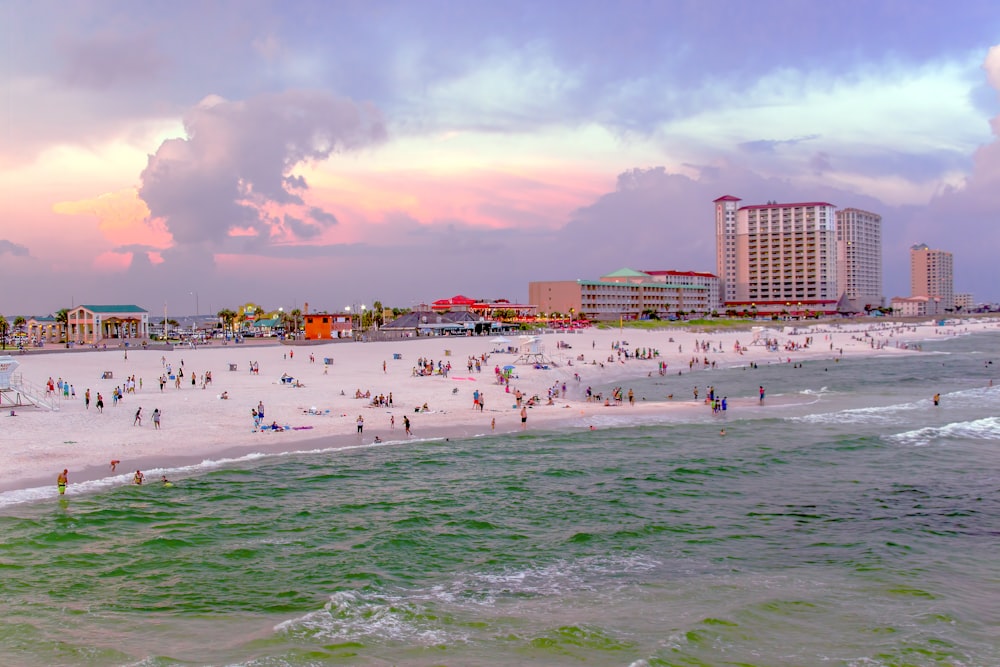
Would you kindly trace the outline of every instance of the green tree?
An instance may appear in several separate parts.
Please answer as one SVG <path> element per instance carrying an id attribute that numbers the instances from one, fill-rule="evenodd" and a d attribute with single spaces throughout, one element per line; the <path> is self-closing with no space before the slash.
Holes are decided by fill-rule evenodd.
<path id="1" fill-rule="evenodd" d="M 26 318 L 22 316 L 17 316 L 14 318 L 13 325 L 17 330 L 23 330 L 27 322 Z"/>
<path id="2" fill-rule="evenodd" d="M 218 311 L 217 315 L 224 325 L 224 331 L 228 331 L 230 334 L 234 334 L 234 324 L 237 317 L 237 312 L 227 308 Z"/>
<path id="3" fill-rule="evenodd" d="M 10 329 L 10 326 L 6 318 L 2 315 L 0 315 L 0 349 L 6 350 L 6 342 L 8 333 Z"/>

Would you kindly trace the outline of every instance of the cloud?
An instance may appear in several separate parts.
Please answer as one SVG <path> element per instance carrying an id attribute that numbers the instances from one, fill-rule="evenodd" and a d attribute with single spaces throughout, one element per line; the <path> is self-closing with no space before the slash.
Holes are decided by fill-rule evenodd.
<path id="1" fill-rule="evenodd" d="M 305 179 L 290 172 L 301 164 L 324 161 L 337 152 L 357 150 L 381 142 L 386 136 L 381 114 L 374 108 L 322 92 L 291 91 L 256 96 L 245 101 L 231 102 L 212 96 L 185 114 L 184 123 L 187 137 L 164 140 L 142 173 L 139 195 L 146 203 L 152 217 L 161 219 L 178 245 L 197 244 L 224 245 L 234 229 L 251 230 L 261 243 L 282 230 L 274 228 L 278 217 L 266 212 L 268 208 L 303 205 L 308 186 Z M 311 215 L 312 224 L 320 224 L 322 216 Z M 294 223 L 291 227 L 302 233 L 308 229 Z"/>
<path id="2" fill-rule="evenodd" d="M 0 239 L 0 256 L 5 255 L 5 254 L 17 257 L 25 257 L 30 256 L 29 250 L 26 246 L 4 239 Z"/>
<path id="3" fill-rule="evenodd" d="M 821 137 L 817 134 L 813 134 L 792 139 L 778 140 L 759 140 L 744 142 L 738 144 L 739 149 L 749 154 L 763 153 L 772 154 L 779 148 L 786 145 L 790 146 L 794 146 L 801 143 L 815 140 Z"/>
<path id="4" fill-rule="evenodd" d="M 101 90 L 123 85 L 148 84 L 162 75 L 166 68 L 166 59 L 156 50 L 155 42 L 150 34 L 134 34 L 126 35 L 99 34 L 81 37 L 74 35 L 63 40 L 57 46 L 62 59 L 61 70 L 57 75 L 62 82 L 71 86 Z"/>

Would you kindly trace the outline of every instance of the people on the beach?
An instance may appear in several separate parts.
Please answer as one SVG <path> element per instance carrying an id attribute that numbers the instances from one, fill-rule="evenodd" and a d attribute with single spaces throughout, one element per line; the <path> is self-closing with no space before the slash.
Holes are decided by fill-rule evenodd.
<path id="1" fill-rule="evenodd" d="M 936 393 L 933 398 L 933 405 L 938 406 L 940 402 L 940 394 Z"/>
<path id="2" fill-rule="evenodd" d="M 357 428 L 357 432 L 359 435 L 363 433 L 364 420 L 362 415 L 358 415 L 356 422 Z"/>
<path id="3" fill-rule="evenodd" d="M 142 407 L 140 406 L 136 411 L 134 420 L 133 425 L 142 426 Z"/>
<path id="4" fill-rule="evenodd" d="M 152 418 L 155 430 L 159 430 L 160 428 L 161 413 L 159 408 L 155 408 L 152 414 Z"/>
<path id="5" fill-rule="evenodd" d="M 763 386 L 759 386 L 759 402 L 762 404 L 765 398 L 765 390 Z"/>
<path id="6" fill-rule="evenodd" d="M 57 477 L 57 486 L 59 495 L 64 495 L 68 481 L 68 469 L 64 469 Z"/>
<path id="7" fill-rule="evenodd" d="M 173 483 L 169 481 L 167 477 L 164 475 L 165 476 L 161 476 L 161 481 L 164 487 L 172 487 Z"/>
<path id="8" fill-rule="evenodd" d="M 120 462 L 120 460 L 116 460 L 114 459 L 110 461 L 110 467 L 112 472 L 115 472 L 117 466 Z"/>
<path id="9" fill-rule="evenodd" d="M 142 485 L 144 479 L 144 475 L 141 471 L 137 469 L 134 475 L 133 480 L 133 484 L 138 485 Z"/>
<path id="10" fill-rule="evenodd" d="M 411 430 L 411 424 L 408 416 L 404 415 L 403 420 L 405 433 L 408 437 L 412 435 Z"/>
<path id="11" fill-rule="evenodd" d="M 520 413 L 521 422 L 521 426 L 522 430 L 526 429 L 527 414 L 526 407 L 522 407 Z"/>

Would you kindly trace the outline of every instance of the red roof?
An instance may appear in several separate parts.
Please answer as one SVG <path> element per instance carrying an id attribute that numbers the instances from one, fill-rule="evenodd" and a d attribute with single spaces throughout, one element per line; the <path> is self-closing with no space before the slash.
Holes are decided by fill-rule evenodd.
<path id="1" fill-rule="evenodd" d="M 803 203 L 783 203 L 741 206 L 739 210 L 748 210 L 752 209 L 757 210 L 761 209 L 778 208 L 814 207 L 819 206 L 833 206 L 832 204 L 825 202 L 807 202 Z"/>
<path id="2" fill-rule="evenodd" d="M 642 272 L 652 275 L 673 276 L 696 276 L 713 278 L 716 277 L 714 274 L 706 272 L 686 271 L 665 270 L 655 271 L 647 270 Z"/>
<path id="3" fill-rule="evenodd" d="M 715 203 L 722 201 L 741 201 L 741 199 L 730 195 L 726 195 L 712 201 Z"/>

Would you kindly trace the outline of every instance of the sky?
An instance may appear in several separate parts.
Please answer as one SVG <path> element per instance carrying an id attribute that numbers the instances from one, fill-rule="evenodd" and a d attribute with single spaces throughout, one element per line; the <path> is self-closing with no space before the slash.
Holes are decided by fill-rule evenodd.
<path id="1" fill-rule="evenodd" d="M 713 199 L 732 194 L 746 203 L 818 201 L 882 214 L 885 297 L 909 295 L 909 246 L 920 243 L 954 253 L 956 292 L 971 292 L 977 302 L 1000 302 L 1000 13 L 990 1 L 847 0 L 831 3 L 796 0 L 450 1 L 220 1 L 0 0 L 0 314 L 42 315 L 79 304 L 138 304 L 153 313 L 206 314 L 252 301 L 269 308 L 335 311 L 375 302 L 405 308 L 455 295 L 526 302 L 529 281 L 592 279 L 619 269 L 716 271 Z"/>

